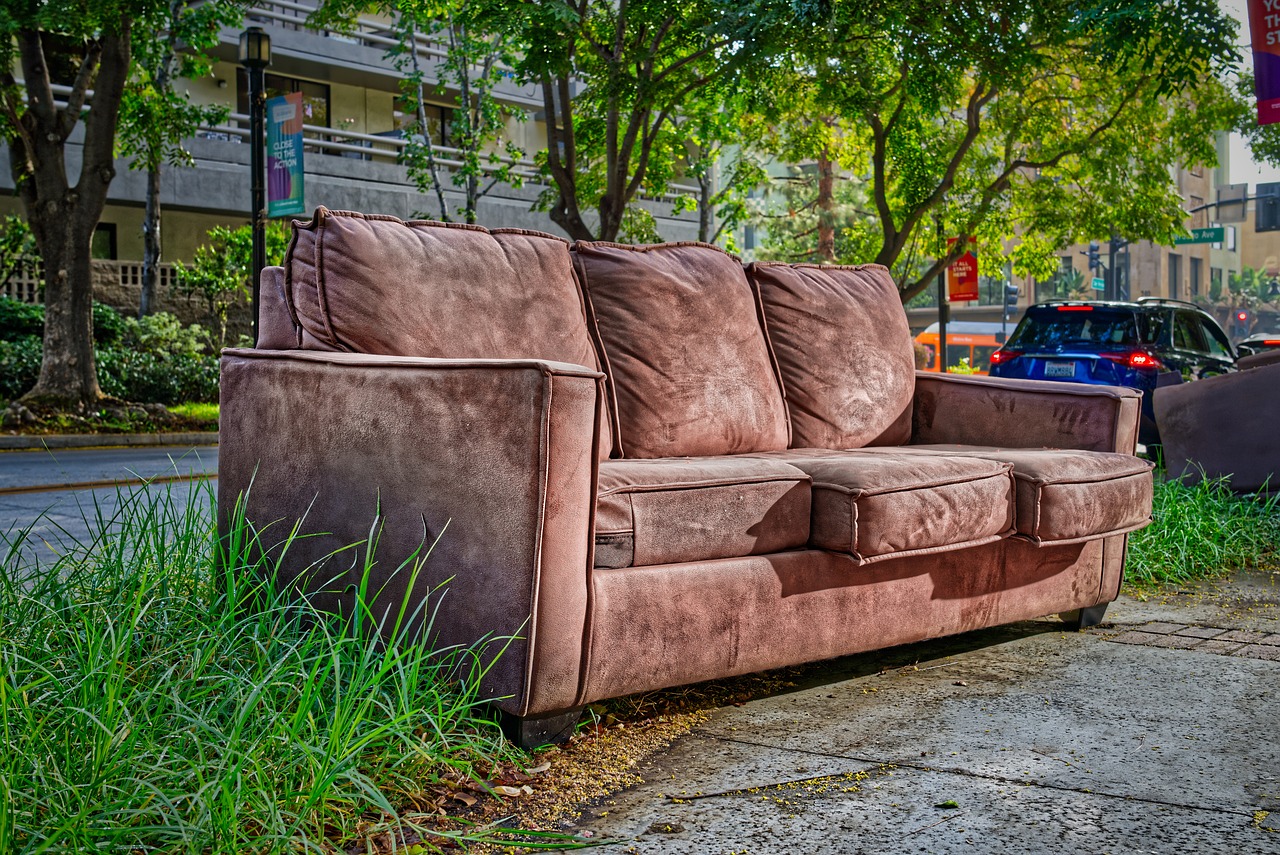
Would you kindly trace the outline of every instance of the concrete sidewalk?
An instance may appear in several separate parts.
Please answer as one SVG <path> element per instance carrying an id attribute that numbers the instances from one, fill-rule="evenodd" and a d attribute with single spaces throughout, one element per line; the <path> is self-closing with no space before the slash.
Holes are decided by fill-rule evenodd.
<path id="1" fill-rule="evenodd" d="M 1206 585 L 1150 603 L 1125 597 L 1112 605 L 1102 628 L 1070 634 L 1051 618 L 832 662 L 804 687 L 718 710 L 709 721 L 639 770 L 644 782 L 586 811 L 574 830 L 619 842 L 617 851 L 640 853 L 854 853 L 945 852 L 1280 853 L 1280 574 Z"/>

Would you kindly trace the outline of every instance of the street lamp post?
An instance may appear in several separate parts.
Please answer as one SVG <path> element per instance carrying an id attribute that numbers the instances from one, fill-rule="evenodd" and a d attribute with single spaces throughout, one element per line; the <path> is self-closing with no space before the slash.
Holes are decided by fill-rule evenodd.
<path id="1" fill-rule="evenodd" d="M 250 139 L 252 266 L 251 303 L 254 342 L 257 342 L 259 326 L 258 312 L 260 293 L 260 275 L 265 265 L 265 198 L 264 177 L 265 131 L 265 69 L 271 62 L 271 44 L 269 35 L 259 27 L 249 27 L 240 34 L 238 61 L 246 69 L 250 107 Z"/>

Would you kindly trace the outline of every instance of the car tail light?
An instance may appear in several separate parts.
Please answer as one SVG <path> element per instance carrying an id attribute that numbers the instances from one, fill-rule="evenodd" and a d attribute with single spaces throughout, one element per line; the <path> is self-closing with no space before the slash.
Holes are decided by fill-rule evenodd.
<path id="1" fill-rule="evenodd" d="M 1263 341 L 1262 344 L 1269 347 L 1280 347 L 1280 339 L 1269 339 Z"/>
<path id="2" fill-rule="evenodd" d="M 1093 311 L 1094 307 L 1086 305 L 1068 305 L 1064 306 L 1059 306 L 1057 310 L 1061 312 L 1086 312 Z"/>
<path id="3" fill-rule="evenodd" d="M 1164 367 L 1160 360 L 1146 351 L 1137 350 L 1121 353 L 1106 353 L 1100 354 L 1102 357 L 1132 369 L 1146 369 L 1157 370 Z"/>
<path id="4" fill-rule="evenodd" d="M 1002 364 L 1013 360 L 1022 355 L 1021 351 L 1001 349 L 992 353 L 990 357 L 990 362 L 993 366 Z"/>

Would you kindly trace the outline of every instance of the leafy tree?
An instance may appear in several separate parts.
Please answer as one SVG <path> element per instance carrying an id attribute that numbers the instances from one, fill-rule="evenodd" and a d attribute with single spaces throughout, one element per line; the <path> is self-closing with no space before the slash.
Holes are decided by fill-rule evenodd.
<path id="1" fill-rule="evenodd" d="M 546 150 L 539 156 L 555 187 L 543 202 L 553 220 L 573 238 L 612 240 L 625 232 L 633 237 L 650 218 L 632 203 L 639 194 L 661 192 L 674 172 L 664 136 L 671 132 L 669 123 L 694 94 L 729 75 L 749 59 L 762 56 L 758 43 L 773 20 L 792 14 L 788 4 L 718 0 L 536 0 L 532 2 L 481 2 L 490 27 L 505 27 L 526 49 L 515 65 L 524 79 L 540 87 L 545 112 Z"/>
<path id="2" fill-rule="evenodd" d="M 151 38 L 138 40 L 134 47 L 133 72 L 127 84 L 121 106 L 119 131 L 121 153 L 134 158 L 133 167 L 148 172 L 143 225 L 144 248 L 139 317 L 148 315 L 154 308 L 161 251 L 161 174 L 163 165 L 194 166 L 194 160 L 182 143 L 199 127 L 220 123 L 227 115 L 226 107 L 193 105 L 187 93 L 176 90 L 177 80 L 194 79 L 209 73 L 213 61 L 205 52 L 218 43 L 219 28 L 236 25 L 243 18 L 243 5 L 225 0 L 198 2 L 191 0 L 167 0 L 162 28 Z"/>
<path id="3" fill-rule="evenodd" d="M 838 159 L 854 175 L 867 176 L 869 217 L 849 216 L 839 260 L 878 261 L 894 270 L 904 301 L 923 291 L 974 235 L 980 240 L 983 273 L 996 273 L 1004 260 L 1004 241 L 1017 235 L 1022 239 L 1012 258 L 1017 272 L 1045 278 L 1054 270 L 1053 250 L 1076 239 L 1109 234 L 1113 225 L 1128 237 L 1167 241 L 1182 231 L 1181 200 L 1170 180 L 1170 166 L 1213 162 L 1212 131 L 1230 126 L 1239 102 L 1218 78 L 1235 59 L 1233 24 L 1211 0 L 1178 0 L 1163 4 L 1124 0 L 1084 8 L 1068 0 L 1028 4 L 1011 0 L 960 0 L 945 6 L 909 0 L 871 5 L 833 4 L 821 25 L 790 39 L 793 50 L 767 68 L 767 90 L 808 106 L 810 116 L 830 116 L 845 149 Z M 822 135 L 816 135 L 807 159 L 823 162 Z M 942 238 L 960 237 L 950 252 Z"/>
<path id="4" fill-rule="evenodd" d="M 137 0 L 50 0 L 38 3 L 7 3 L 0 15 L 0 130 L 9 146 L 10 169 L 43 262 L 46 310 L 41 369 L 36 385 L 23 397 L 28 402 L 82 411 L 92 408 L 101 397 L 93 353 L 90 243 L 115 173 L 113 157 L 118 115 L 130 69 L 135 31 L 146 32 L 155 26 L 154 5 Z M 83 121 L 82 162 L 78 177 L 72 184 L 65 157 L 67 140 Z M 55 99 L 53 84 L 70 86 L 62 106 Z M 14 66 L 21 68 L 22 84 L 15 79 Z"/>
<path id="5" fill-rule="evenodd" d="M 311 25 L 333 29 L 349 29 L 362 12 L 376 11 L 391 17 L 397 44 L 387 54 L 404 76 L 400 90 L 415 118 L 407 128 L 408 140 L 403 157 L 411 177 L 422 192 L 435 192 L 441 221 L 453 219 L 444 197 L 445 181 L 425 110 L 425 97 L 429 87 L 442 95 L 456 89 L 459 106 L 452 111 L 449 140 L 462 163 L 451 171 L 449 182 L 463 190 L 464 206 L 456 211 L 466 223 L 475 223 L 480 200 L 502 181 L 520 187 L 524 177 L 513 166 L 526 153 L 510 139 L 504 139 L 508 121 L 522 117 L 521 112 L 501 103 L 494 90 L 510 76 L 509 68 L 515 61 L 515 47 L 507 30 L 488 26 L 482 5 L 459 0 L 327 0 L 310 18 Z M 436 84 L 428 84 L 418 48 L 419 36 L 428 36 L 444 46 L 444 55 L 435 66 Z"/>
<path id="6" fill-rule="evenodd" d="M 673 213 L 694 210 L 698 212 L 700 242 L 716 243 L 723 237 L 731 243 L 735 229 L 751 216 L 749 194 L 768 180 L 760 148 L 770 130 L 764 117 L 751 110 L 747 95 L 729 81 L 722 80 L 720 85 L 709 86 L 691 94 L 679 111 L 669 118 L 672 130 L 673 156 L 685 179 L 693 179 L 699 188 L 696 197 L 679 196 Z"/>
<path id="7" fill-rule="evenodd" d="M 174 289 L 189 299 L 199 298 L 206 304 L 211 325 L 217 330 L 216 350 L 226 345 L 229 313 L 234 304 L 246 302 L 251 295 L 252 247 L 252 226 L 247 224 L 236 228 L 218 226 L 208 232 L 208 242 L 196 249 L 190 266 L 178 261 L 175 266 Z M 265 233 L 267 261 L 269 265 L 282 263 L 292 233 L 281 220 L 268 221 Z"/>

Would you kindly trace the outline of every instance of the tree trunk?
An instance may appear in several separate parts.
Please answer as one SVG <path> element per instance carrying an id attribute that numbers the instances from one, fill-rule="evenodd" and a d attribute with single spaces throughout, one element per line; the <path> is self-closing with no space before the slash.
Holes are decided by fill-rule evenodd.
<path id="1" fill-rule="evenodd" d="M 699 241 L 706 243 L 712 242 L 713 238 L 712 230 L 714 214 L 712 200 L 712 183 L 709 168 L 698 176 L 699 190 L 698 210 L 699 216 Z"/>
<path id="2" fill-rule="evenodd" d="M 818 240 L 817 253 L 820 260 L 829 263 L 834 263 L 836 259 L 835 244 L 834 199 L 834 165 L 825 146 L 818 156 L 818 194 L 816 207 L 818 212 Z"/>
<path id="3" fill-rule="evenodd" d="M 155 168 L 148 170 L 143 228 L 143 259 L 141 289 L 139 308 L 139 318 L 144 317 L 155 311 L 161 254 L 161 202 L 160 198 L 161 178 L 161 168 L 158 164 Z"/>
<path id="4" fill-rule="evenodd" d="M 70 191 L 61 201 L 39 206 L 27 212 L 43 258 L 46 314 L 43 338 L 43 357 L 37 385 L 22 397 L 22 401 L 63 410 L 85 412 L 94 409 L 102 396 L 97 378 L 93 342 L 92 301 L 92 265 L 88 248 L 98 217 L 78 209 Z"/>

